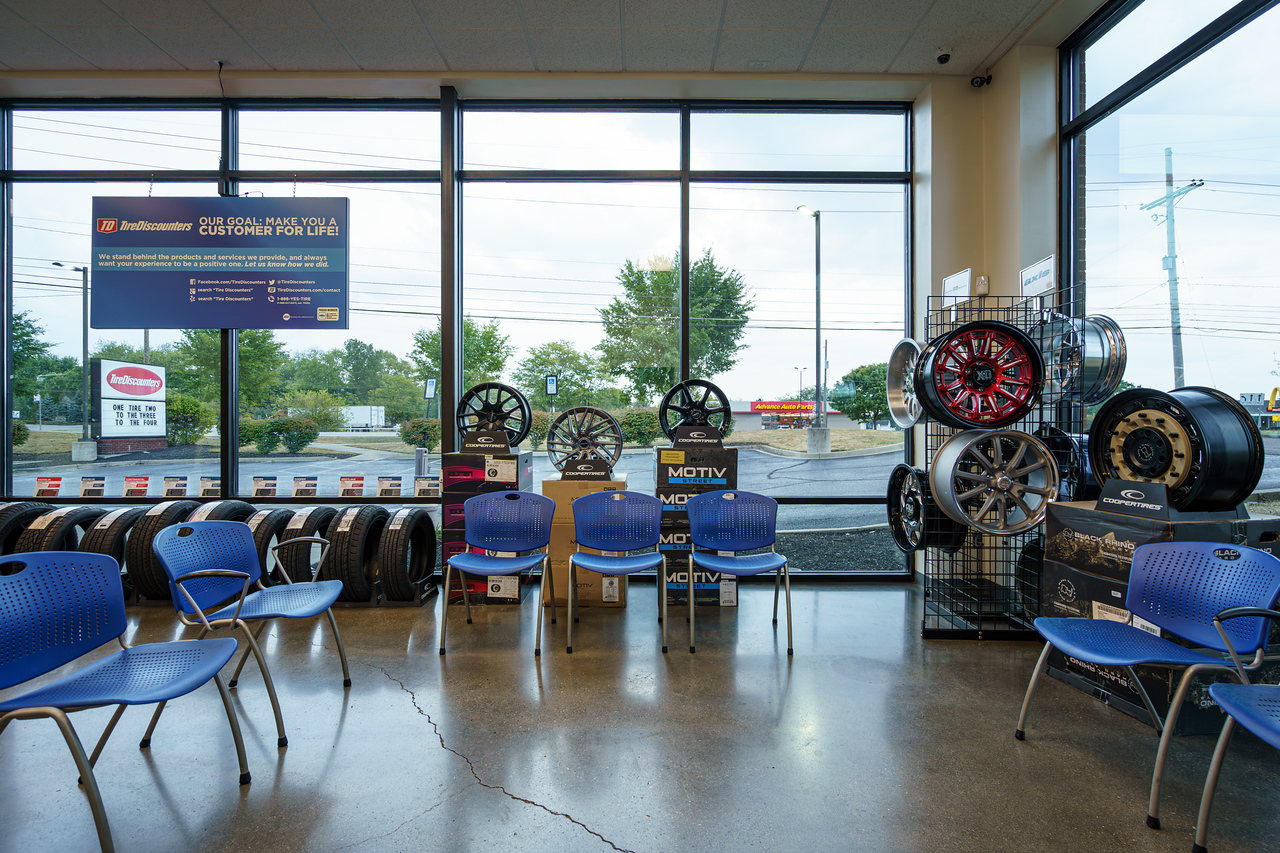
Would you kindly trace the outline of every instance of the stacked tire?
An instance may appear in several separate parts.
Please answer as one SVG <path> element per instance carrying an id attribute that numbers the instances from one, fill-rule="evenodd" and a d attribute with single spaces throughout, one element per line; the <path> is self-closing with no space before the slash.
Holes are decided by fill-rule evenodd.
<path id="1" fill-rule="evenodd" d="M 295 514 L 291 509 L 263 509 L 252 514 L 246 521 L 253 535 L 262 573 L 260 581 L 265 586 L 284 582 L 271 549 L 280 543 L 282 535 Z M 309 576 L 301 580 L 307 580 Z"/>
<path id="2" fill-rule="evenodd" d="M 110 556 L 122 567 L 121 580 L 127 598 L 134 590 L 128 575 L 126 550 L 133 528 L 146 511 L 146 507 L 124 507 L 104 514 L 97 520 L 80 541 L 78 550 L 82 552 L 104 554 Z"/>
<path id="3" fill-rule="evenodd" d="M 16 541 L 15 553 L 23 553 L 41 551 L 75 551 L 92 526 L 106 513 L 104 509 L 88 506 L 65 506 L 44 512 L 32 520 Z"/>
<path id="4" fill-rule="evenodd" d="M 329 528 L 338 512 L 332 506 L 310 506 L 297 511 L 277 535 L 281 545 L 294 538 L 309 537 L 328 538 Z M 313 565 L 320 552 L 320 546 L 296 545 L 280 549 L 278 555 L 281 567 L 293 582 L 306 582 L 312 580 Z M 326 568 L 322 564 L 321 571 Z"/>
<path id="5" fill-rule="evenodd" d="M 199 502 L 188 500 L 172 500 L 160 503 L 148 509 L 135 525 L 129 538 L 125 552 L 128 579 L 139 596 L 151 600 L 172 600 L 169 581 L 152 548 L 154 538 L 164 528 L 187 520 L 200 506 Z"/>
<path id="6" fill-rule="evenodd" d="M 378 556 L 383 534 L 388 525 L 390 514 L 384 507 L 372 505 L 347 506 L 331 526 L 327 537 L 331 544 L 330 556 L 322 570 L 322 578 L 341 580 L 344 589 L 338 600 L 352 602 L 366 602 L 372 599 L 379 565 Z"/>
<path id="7" fill-rule="evenodd" d="M 378 565 L 377 574 L 381 581 L 383 595 L 390 601 L 413 601 L 420 582 L 434 571 L 437 551 L 435 525 L 427 509 L 423 507 L 403 507 L 390 517 L 383 531 L 378 550 Z"/>
<path id="8" fill-rule="evenodd" d="M 11 502 L 6 504 L 0 504 L 0 554 L 6 555 L 16 553 L 18 541 L 31 523 L 39 516 L 54 509 L 51 505 L 40 502 Z"/>

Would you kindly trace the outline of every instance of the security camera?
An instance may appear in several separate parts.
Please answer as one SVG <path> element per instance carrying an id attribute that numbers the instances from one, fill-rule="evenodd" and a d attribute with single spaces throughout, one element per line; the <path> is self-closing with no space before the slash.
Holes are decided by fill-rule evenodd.
<path id="1" fill-rule="evenodd" d="M 940 65 L 945 65 L 950 61 L 952 52 L 951 48 L 947 47 L 941 47 L 935 53 L 935 60 Z"/>
<path id="2" fill-rule="evenodd" d="M 981 88 L 992 83 L 992 78 L 990 74 L 985 76 L 975 76 L 971 78 L 971 86 L 975 88 Z"/>

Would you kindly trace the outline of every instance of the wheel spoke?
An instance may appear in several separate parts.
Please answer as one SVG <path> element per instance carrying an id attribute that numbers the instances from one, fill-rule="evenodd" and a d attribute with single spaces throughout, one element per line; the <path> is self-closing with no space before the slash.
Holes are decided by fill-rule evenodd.
<path id="1" fill-rule="evenodd" d="M 957 494 L 956 498 L 958 502 L 963 502 L 972 498 L 974 498 L 986 492 L 987 486 L 983 485 L 963 493 Z M 956 476 L 960 476 L 958 471 Z"/>

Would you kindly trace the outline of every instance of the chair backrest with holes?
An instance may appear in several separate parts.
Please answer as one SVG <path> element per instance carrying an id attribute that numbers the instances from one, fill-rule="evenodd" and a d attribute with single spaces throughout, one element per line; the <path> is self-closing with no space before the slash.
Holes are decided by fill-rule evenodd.
<path id="1" fill-rule="evenodd" d="M 478 495 L 464 501 L 465 539 L 468 545 L 488 550 L 516 552 L 542 548 L 549 544 L 555 504 L 551 499 L 527 492 L 505 491 Z"/>
<path id="2" fill-rule="evenodd" d="M 742 551 L 771 546 L 775 542 L 777 503 L 772 498 L 754 493 L 732 490 L 724 490 L 698 495 L 688 500 L 686 505 L 690 527 L 690 539 L 695 546 L 720 550 Z"/>
<path id="3" fill-rule="evenodd" d="M 119 563 L 109 555 L 53 551 L 0 556 L 0 689 L 15 685 L 53 670 L 120 636 L 127 626 Z"/>
<path id="4" fill-rule="evenodd" d="M 580 546 L 607 551 L 625 551 L 638 550 L 657 546 L 660 536 L 662 504 L 659 498 L 633 491 L 611 491 L 582 496 L 573 501 L 572 507 L 575 524 L 575 539 Z"/>
<path id="5" fill-rule="evenodd" d="M 1214 615 L 1227 608 L 1238 606 L 1273 607 L 1280 592 L 1280 560 L 1268 553 L 1244 546 L 1207 542 L 1163 542 L 1139 546 L 1134 553 L 1126 602 L 1129 612 L 1199 645 L 1221 651 L 1227 650 L 1212 622 Z M 1265 643 L 1269 629 L 1268 619 L 1248 617 L 1229 620 L 1222 624 L 1238 652 L 1252 653 Z"/>
<path id="6" fill-rule="evenodd" d="M 168 576 L 175 609 L 190 614 L 196 613 L 190 603 L 177 588 L 174 579 L 193 572 L 216 569 L 244 572 L 250 575 L 250 585 L 258 580 L 261 573 L 257 550 L 251 529 L 246 523 L 237 521 L 197 521 L 174 524 L 164 529 L 153 539 L 153 550 Z M 214 577 L 184 582 L 184 587 L 203 610 L 238 596 L 243 588 L 244 580 Z"/>

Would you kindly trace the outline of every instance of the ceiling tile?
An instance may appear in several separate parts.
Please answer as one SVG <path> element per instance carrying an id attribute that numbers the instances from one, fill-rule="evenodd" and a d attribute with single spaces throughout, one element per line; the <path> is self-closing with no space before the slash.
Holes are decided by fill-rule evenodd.
<path id="1" fill-rule="evenodd" d="M 225 22 L 202 0 L 133 0 L 101 0 L 129 23 L 138 28 L 151 27 L 202 27 L 225 26 Z"/>
<path id="2" fill-rule="evenodd" d="M 4 56 L 4 62 L 15 70 L 25 71 L 70 70 L 74 71 L 93 70 L 93 65 L 32 25 L 0 26 L 0 56 Z"/>
<path id="3" fill-rule="evenodd" d="M 315 7 L 331 27 L 422 27 L 422 21 L 415 8 L 410 0 L 363 0 L 357 4 L 347 0 L 311 0 Z"/>
<path id="4" fill-rule="evenodd" d="M 526 25 L 531 28 L 566 27 L 621 27 L 621 4 L 616 0 L 545 0 L 521 0 L 520 5 Z"/>
<path id="5" fill-rule="evenodd" d="M 829 0 L 793 0 L 783 3 L 772 0 L 728 0 L 724 21 L 724 28 L 790 28 L 817 27 Z"/>
<path id="6" fill-rule="evenodd" d="M 8 7 L 31 23 L 41 26 L 52 25 L 75 26 L 108 26 L 119 25 L 123 23 L 117 15 L 97 0 L 58 0 L 54 2 L 47 0 L 4 0 Z"/>
<path id="7" fill-rule="evenodd" d="M 813 29 L 730 29 L 726 27 L 721 33 L 714 71 L 733 72 L 747 72 L 749 61 L 768 61 L 767 71 L 784 72 L 796 71 L 813 36 Z"/>
<path id="8" fill-rule="evenodd" d="M 434 31 L 437 27 L 463 29 L 481 27 L 508 28 L 519 28 L 523 26 L 515 0 L 469 0 L 462 2 L 455 0 L 414 0 L 425 22 Z"/>
<path id="9" fill-rule="evenodd" d="M 31 26 L 29 22 L 24 19 L 4 6 L 0 4 L 0 27 L 7 27 L 11 26 L 16 27 L 27 26 Z M 0 42 L 0 50 L 5 46 Z"/>
<path id="10" fill-rule="evenodd" d="M 889 70 L 890 73 L 968 75 L 978 70 L 980 65 L 1002 39 L 1004 32 L 997 30 L 952 30 L 944 31 L 920 29 L 913 34 L 900 55 Z M 935 58 L 936 50 L 943 45 L 952 49 L 952 58 L 946 66 L 938 65 Z"/>
<path id="11" fill-rule="evenodd" d="M 935 0 L 895 0 L 889 3 L 878 0 L 833 0 L 822 27 L 864 29 L 914 29 L 920 22 L 927 11 L 935 4 Z"/>
<path id="12" fill-rule="evenodd" d="M 625 0 L 625 27 L 668 28 L 719 28 L 725 0 Z"/>
<path id="13" fill-rule="evenodd" d="M 320 27 L 241 28 L 240 32 L 273 68 L 278 70 L 317 71 L 344 70 L 357 70 L 357 65 L 328 28 Z"/>
<path id="14" fill-rule="evenodd" d="M 809 51 L 802 71 L 818 73 L 883 73 L 910 35 L 910 30 L 871 30 L 832 28 L 823 26 Z"/>
<path id="15" fill-rule="evenodd" d="M 621 32 L 618 27 L 606 28 L 530 28 L 529 33 L 539 71 L 598 72 L 616 72 L 622 70 L 622 55 Z"/>
<path id="16" fill-rule="evenodd" d="M 524 30 L 516 28 L 494 28 L 490 29 L 468 28 L 432 28 L 451 70 L 507 71 L 530 71 L 534 70 Z"/>
<path id="17" fill-rule="evenodd" d="M 625 71 L 649 71 L 672 72 L 706 71 L 710 68 L 715 47 L 716 30 L 712 28 L 641 28 L 628 26 L 625 32 Z"/>
<path id="18" fill-rule="evenodd" d="M 50 26 L 44 28 L 50 35 L 86 58 L 95 65 L 104 70 L 181 70 L 181 65 L 132 27 L 122 25 L 107 27 L 82 27 Z"/>
<path id="19" fill-rule="evenodd" d="M 222 60 L 227 63 L 230 70 L 240 71 L 257 70 L 270 70 L 269 66 L 237 32 L 225 26 L 215 27 L 193 27 L 147 28 L 142 31 L 190 70 L 216 70 L 216 60 Z"/>
<path id="20" fill-rule="evenodd" d="M 999 3 L 992 3 L 985 0 L 945 0 L 934 5 L 924 17 L 921 24 L 921 29 L 944 30 L 953 28 L 964 29 L 977 27 L 1009 30 L 1019 25 L 1028 14 L 1037 4 L 1037 0 L 1005 0 Z"/>
<path id="21" fill-rule="evenodd" d="M 235 28 L 249 27 L 264 28 L 309 27 L 323 26 L 323 22 L 307 0 L 205 0 Z"/>
<path id="22" fill-rule="evenodd" d="M 420 24 L 415 27 L 341 27 L 335 29 L 338 35 L 365 69 L 380 71 L 427 71 L 446 70 L 447 66 L 437 50 L 427 30 Z"/>

